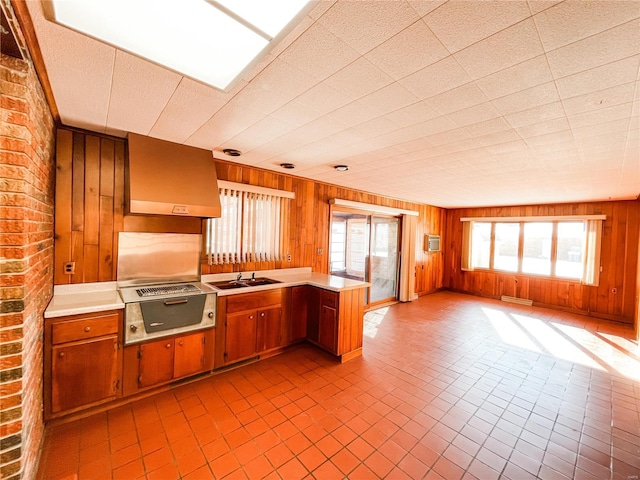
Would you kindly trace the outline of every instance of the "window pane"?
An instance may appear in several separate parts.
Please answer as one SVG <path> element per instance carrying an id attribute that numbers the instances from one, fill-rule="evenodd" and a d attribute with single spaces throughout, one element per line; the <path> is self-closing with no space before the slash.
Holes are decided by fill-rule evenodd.
<path id="1" fill-rule="evenodd" d="M 522 269 L 523 273 L 528 273 L 546 275 L 551 275 L 551 248 L 553 223 L 525 223 L 524 228 L 524 241 L 523 262 Z"/>
<path id="2" fill-rule="evenodd" d="M 490 268 L 491 232 L 491 223 L 483 223 L 473 222 L 472 241 L 472 253 L 473 257 L 472 262 L 472 267 L 483 268 Z"/>
<path id="3" fill-rule="evenodd" d="M 558 222 L 558 229 L 557 252 L 556 276 L 578 279 L 582 277 L 583 269 L 583 246 L 585 235 L 585 222 Z"/>
<path id="4" fill-rule="evenodd" d="M 520 225 L 517 223 L 496 223 L 494 262 L 494 269 L 516 272 L 518 269 L 518 250 Z"/>

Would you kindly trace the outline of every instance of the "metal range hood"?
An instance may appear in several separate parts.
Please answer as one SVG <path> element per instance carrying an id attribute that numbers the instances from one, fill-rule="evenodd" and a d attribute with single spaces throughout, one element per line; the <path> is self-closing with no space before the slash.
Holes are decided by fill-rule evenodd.
<path id="1" fill-rule="evenodd" d="M 221 207 L 214 159 L 211 151 L 160 140 L 132 133 L 128 134 L 128 163 L 125 171 L 126 203 L 128 214 L 146 214 L 169 215 L 215 218 L 221 216 Z"/>

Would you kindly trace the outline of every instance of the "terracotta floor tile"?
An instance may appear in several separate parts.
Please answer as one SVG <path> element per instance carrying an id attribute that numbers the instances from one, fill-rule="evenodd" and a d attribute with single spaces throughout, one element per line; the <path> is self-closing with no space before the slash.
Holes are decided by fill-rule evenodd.
<path id="1" fill-rule="evenodd" d="M 147 480 L 178 480 L 180 477 L 176 464 L 170 463 L 150 472 L 147 472 Z"/>
<path id="2" fill-rule="evenodd" d="M 309 473 L 305 467 L 297 458 L 293 458 L 283 465 L 275 471 L 284 479 L 291 480 L 299 480 L 305 477 Z"/>
<path id="3" fill-rule="evenodd" d="M 243 467 L 243 469 L 249 479 L 260 479 L 264 477 L 275 470 L 266 457 L 263 455 L 259 455 Z"/>
<path id="4" fill-rule="evenodd" d="M 628 480 L 640 470 L 640 390 L 638 374 L 640 351 L 637 342 L 622 336 L 631 334 L 630 329 L 614 323 L 545 309 L 515 305 L 448 292 L 441 292 L 367 314 L 367 323 L 376 327 L 376 337 L 364 336 L 364 356 L 341 365 L 313 346 L 302 345 L 260 362 L 201 379 L 112 410 L 46 429 L 37 480 L 119 478 L 158 480 L 184 479 L 325 478 L 407 478 L 485 480 L 538 478 L 542 480 L 593 479 Z M 547 349 L 552 336 L 563 348 Z M 582 357 L 568 357 L 569 352 L 582 352 Z M 517 331 L 519 342 L 508 336 Z"/>
<path id="5" fill-rule="evenodd" d="M 213 461 L 208 463 L 213 473 L 216 478 L 221 478 L 238 469 L 240 465 L 234 454 L 228 453 Z"/>

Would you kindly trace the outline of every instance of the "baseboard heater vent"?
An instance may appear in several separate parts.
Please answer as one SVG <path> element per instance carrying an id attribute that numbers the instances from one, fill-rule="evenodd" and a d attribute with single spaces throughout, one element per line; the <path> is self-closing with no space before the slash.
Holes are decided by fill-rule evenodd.
<path id="1" fill-rule="evenodd" d="M 509 296 L 503 296 L 505 295 L 501 296 L 501 300 L 504 302 L 514 303 L 523 305 L 532 306 L 533 302 L 531 301 L 533 300 L 520 298 Z"/>

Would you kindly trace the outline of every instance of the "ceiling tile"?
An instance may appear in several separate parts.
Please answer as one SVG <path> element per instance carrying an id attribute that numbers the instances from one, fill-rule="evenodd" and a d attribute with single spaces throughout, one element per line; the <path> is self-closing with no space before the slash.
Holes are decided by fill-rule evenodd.
<path id="1" fill-rule="evenodd" d="M 363 55 L 415 22 L 420 18 L 412 7 L 406 1 L 389 1 L 361 0 L 356 2 L 350 1 L 335 3 L 318 21 L 335 35 L 340 38 L 359 53 Z"/>
<path id="2" fill-rule="evenodd" d="M 536 14 L 542 11 L 552 7 L 557 4 L 566 0 L 528 0 L 529 7 L 532 14 Z"/>
<path id="3" fill-rule="evenodd" d="M 577 128 L 590 125 L 597 125 L 603 123 L 610 122 L 618 120 L 629 119 L 632 111 L 633 103 L 629 102 L 613 106 L 609 106 L 594 110 L 569 116 L 568 119 L 572 128 Z"/>
<path id="4" fill-rule="evenodd" d="M 399 127 L 404 127 L 420 123 L 440 116 L 440 114 L 431 107 L 424 101 L 420 101 L 389 113 L 384 116 Z"/>
<path id="5" fill-rule="evenodd" d="M 458 52 L 454 56 L 461 66 L 476 80 L 543 54 L 543 52 L 534 23 L 532 19 L 527 19 Z"/>
<path id="6" fill-rule="evenodd" d="M 371 63 L 366 58 L 362 57 L 343 68 L 325 80 L 324 84 L 336 90 L 344 93 L 351 98 L 356 99 L 360 98 L 381 88 L 393 83 L 393 79 Z"/>
<path id="7" fill-rule="evenodd" d="M 605 89 L 614 86 L 634 81 L 637 74 L 639 64 L 640 56 L 633 56 L 622 60 L 591 69 L 566 77 L 557 80 L 556 84 L 560 95 L 563 100 L 576 96 L 578 96 Z"/>
<path id="8" fill-rule="evenodd" d="M 604 108 L 629 102 L 633 102 L 633 95 L 639 83 L 635 81 L 614 87 L 600 90 L 564 100 L 562 102 L 567 115 L 575 115 L 579 113 L 590 112 Z"/>
<path id="9" fill-rule="evenodd" d="M 294 100 L 288 103 L 270 114 L 270 116 L 276 118 L 285 122 L 300 126 L 310 122 L 318 118 L 321 114 L 310 108 L 300 104 Z"/>
<path id="10" fill-rule="evenodd" d="M 465 126 L 475 124 L 502 116 L 490 102 L 487 102 L 482 104 L 467 108 L 464 110 L 452 113 L 447 115 L 448 119 L 458 126 Z"/>
<path id="11" fill-rule="evenodd" d="M 554 83 L 551 82 L 546 84 L 541 85 L 516 93 L 492 100 L 492 104 L 504 115 L 520 112 L 551 103 L 559 101 L 559 97 Z"/>
<path id="12" fill-rule="evenodd" d="M 360 55 L 346 43 L 334 35 L 320 24 L 316 23 L 312 26 L 288 48 L 279 55 L 279 59 L 291 65 L 295 65 L 297 69 L 318 80 L 322 80 L 326 78 L 357 59 Z"/>
<path id="13" fill-rule="evenodd" d="M 172 72 L 140 58 L 118 50 L 115 58 L 114 71 L 107 123 L 109 127 L 146 135 L 148 134 L 175 91 L 182 77 L 176 73 Z"/>
<path id="14" fill-rule="evenodd" d="M 424 17 L 425 21 L 449 51 L 453 53 L 482 40 L 530 16 L 530 12 L 526 1 L 514 0 L 503 2 L 495 0 L 485 1 L 451 1 Z"/>
<path id="15" fill-rule="evenodd" d="M 640 3 L 636 0 L 617 0 L 613 3 L 605 1 L 581 0 L 567 0 L 552 7 L 538 14 L 534 18 L 542 42 L 546 51 L 550 51 L 599 33 L 616 26 L 640 17 Z"/>
<path id="16" fill-rule="evenodd" d="M 550 70 L 545 56 L 541 55 L 482 78 L 476 81 L 477 86 L 491 99 L 497 98 L 545 83 L 553 81 L 553 77 Z"/>
<path id="17" fill-rule="evenodd" d="M 417 13 L 421 17 L 426 15 L 447 2 L 447 0 L 408 0 L 408 2 Z"/>
<path id="18" fill-rule="evenodd" d="M 399 83 L 403 85 L 406 89 L 415 94 L 418 98 L 423 100 L 470 82 L 471 78 L 459 64 L 452 55 L 442 60 L 400 80 Z"/>
<path id="19" fill-rule="evenodd" d="M 547 53 L 548 62 L 556 79 L 580 72 L 635 55 L 640 54 L 640 20 L 634 20 L 624 24 Z"/>
<path id="20" fill-rule="evenodd" d="M 469 125 L 462 129 L 471 137 L 477 137 L 487 135 L 498 132 L 512 129 L 512 126 L 503 118 L 500 117 L 489 120 Z"/>
<path id="21" fill-rule="evenodd" d="M 43 55 L 47 60 L 47 72 L 62 122 L 67 125 L 105 133 L 112 83 L 114 62 L 116 50 L 112 47 L 95 41 L 44 19 L 42 11 L 42 2 L 26 2 L 38 34 L 39 43 Z"/>
<path id="22" fill-rule="evenodd" d="M 319 83 L 302 94 L 296 97 L 294 101 L 298 104 L 310 109 L 323 115 L 350 103 L 355 99 L 330 87 L 325 83 Z"/>
<path id="23" fill-rule="evenodd" d="M 395 83 L 382 88 L 356 101 L 356 103 L 368 108 L 372 112 L 374 116 L 381 116 L 413 104 L 417 102 L 418 98 L 398 83 Z"/>
<path id="24" fill-rule="evenodd" d="M 299 70 L 295 67 L 285 62 L 277 57 L 271 64 L 257 75 L 251 82 L 251 84 L 262 89 L 277 93 L 285 97 L 292 99 L 313 87 L 318 83 L 318 79 Z"/>
<path id="25" fill-rule="evenodd" d="M 432 97 L 426 101 L 429 105 L 442 114 L 446 114 L 463 110 L 477 105 L 486 103 L 488 99 L 480 89 L 474 83 L 470 83 Z"/>
<path id="26" fill-rule="evenodd" d="M 569 123 L 565 117 L 561 117 L 556 119 L 516 128 L 516 132 L 524 139 L 557 132 L 569 130 L 570 128 Z"/>
<path id="27" fill-rule="evenodd" d="M 566 116 L 561 102 L 557 101 L 552 103 L 546 104 L 516 113 L 506 115 L 506 120 L 515 128 L 557 119 Z"/>
<path id="28" fill-rule="evenodd" d="M 390 76 L 397 80 L 415 72 L 448 56 L 450 54 L 421 19 L 414 23 L 374 49 L 366 54 L 366 58 Z"/>

